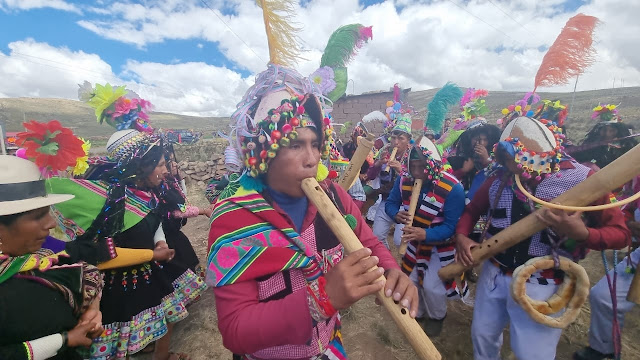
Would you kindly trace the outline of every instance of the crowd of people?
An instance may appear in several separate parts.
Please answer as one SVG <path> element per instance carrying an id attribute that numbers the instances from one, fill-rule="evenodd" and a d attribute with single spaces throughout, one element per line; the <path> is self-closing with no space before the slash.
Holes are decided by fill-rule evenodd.
<path id="1" fill-rule="evenodd" d="M 440 336 L 446 321 L 448 300 L 460 300 L 474 307 L 470 339 L 475 360 L 500 360 L 504 329 L 509 326 L 511 348 L 518 360 L 553 359 L 563 330 L 545 325 L 530 316 L 512 296 L 511 284 L 518 269 L 539 257 L 578 263 L 589 250 L 630 249 L 632 237 L 640 236 L 640 212 L 635 203 L 586 213 L 541 208 L 527 194 L 548 202 L 579 184 L 635 146 L 636 140 L 614 105 L 598 105 L 594 110 L 595 125 L 579 146 L 568 142 L 564 128 L 570 112 L 559 101 L 540 100 L 534 92 L 503 110 L 495 126 L 487 121 L 486 90 L 462 89 L 449 83 L 435 96 L 423 131 L 412 130 L 414 111 L 402 98 L 398 86 L 380 113 L 378 104 L 357 124 L 344 147 L 337 141 L 329 106 L 335 87 L 321 87 L 325 75 L 340 71 L 347 62 L 323 59 L 319 80 L 305 78 L 274 58 L 231 115 L 233 134 L 224 155 L 228 173 L 212 182 L 206 191 L 212 208 L 198 208 L 190 205 L 171 142 L 155 132 L 148 120 L 149 102 L 121 86 L 81 84 L 78 96 L 95 109 L 97 119 L 117 129 L 107 143 L 107 157 L 89 157 L 89 144 L 56 121 L 25 123 L 25 131 L 17 135 L 21 150 L 14 156 L 0 155 L 0 324 L 0 359 L 118 359 L 148 351 L 154 360 L 190 359 L 189 354 L 170 352 L 173 326 L 188 316 L 188 308 L 211 286 L 223 345 L 238 359 L 345 359 L 340 313 L 364 297 L 381 292 L 404 307 L 430 337 Z M 573 354 L 576 360 L 605 359 L 620 355 L 614 334 L 633 305 L 626 297 L 640 252 L 628 250 L 628 260 L 618 263 L 616 292 L 611 296 L 606 278 L 592 288 L 589 346 Z M 477 265 L 473 248 L 535 212 L 545 229 L 482 262 L 479 277 L 472 271 L 453 280 L 442 280 L 437 272 L 448 264 Z M 314 204 L 303 192 L 302 181 L 314 177 L 364 247 L 349 254 Z M 533 272 L 526 282 L 526 295 L 543 302 L 563 287 L 566 275 L 558 266 Z M 210 218 L 207 260 L 203 267 L 182 229 L 188 219 L 202 215 Z M 351 185 L 338 184 L 344 169 L 330 164 L 348 163 L 366 137 L 378 137 Z M 592 203 L 608 204 L 638 191 L 637 179 Z M 359 47 L 371 37 L 371 28 L 350 25 L 344 28 Z M 384 133 L 372 134 L 366 127 L 370 121 L 384 121 Z M 415 182 L 422 182 L 414 210 L 410 207 Z M 392 250 L 406 245 L 407 251 L 397 260 Z M 460 116 L 448 117 L 454 104 L 460 106 Z M 476 282 L 474 297 L 467 280 Z"/>

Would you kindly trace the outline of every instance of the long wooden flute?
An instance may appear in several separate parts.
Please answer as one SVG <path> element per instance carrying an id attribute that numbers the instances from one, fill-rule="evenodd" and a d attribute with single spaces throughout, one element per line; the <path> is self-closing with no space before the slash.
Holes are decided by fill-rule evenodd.
<path id="1" fill-rule="evenodd" d="M 586 206 L 590 204 L 631 180 L 640 173 L 640 145 L 639 144 L 605 167 L 566 192 L 555 198 L 552 202 L 559 204 L 574 206 Z M 535 216 L 538 210 L 486 240 L 471 250 L 474 263 L 472 267 L 530 237 L 548 227 Z M 468 268 L 456 262 L 442 268 L 439 272 L 440 278 L 444 280 L 451 279 L 463 273 Z"/>
<path id="2" fill-rule="evenodd" d="M 418 201 L 420 197 L 420 193 L 423 181 L 422 179 L 415 179 L 410 199 L 409 207 L 408 211 L 409 215 L 409 219 L 405 226 L 412 226 L 415 213 Z M 407 249 L 408 243 L 403 241 L 399 248 L 399 254 L 404 255 Z"/>
<path id="3" fill-rule="evenodd" d="M 347 190 L 351 188 L 359 175 L 362 166 L 373 146 L 372 136 L 368 135 L 372 138 L 368 138 L 358 137 L 358 145 L 346 169 L 340 178 L 338 183 L 343 189 Z"/>
<path id="4" fill-rule="evenodd" d="M 308 198 L 316 207 L 319 213 L 344 247 L 348 254 L 362 248 L 362 244 L 341 214 L 314 178 L 309 178 L 302 181 L 302 188 Z M 384 288 L 377 293 L 377 297 L 390 314 L 394 321 L 408 340 L 420 359 L 425 360 L 441 360 L 441 355 L 416 321 L 411 318 L 407 309 L 396 303 L 392 298 L 385 295 Z M 386 281 L 383 275 L 380 280 Z"/>

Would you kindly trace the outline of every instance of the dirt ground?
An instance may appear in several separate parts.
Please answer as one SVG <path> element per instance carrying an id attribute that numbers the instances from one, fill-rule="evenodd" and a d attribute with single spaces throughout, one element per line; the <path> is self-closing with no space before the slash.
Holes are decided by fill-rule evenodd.
<path id="1" fill-rule="evenodd" d="M 384 309 L 373 304 L 375 300 L 371 297 L 362 300 L 346 311 L 342 312 L 344 342 L 349 358 L 355 360 L 410 360 L 417 359 L 408 342 L 403 338 Z M 189 308 L 190 316 L 176 325 L 172 343 L 172 350 L 188 353 L 193 360 L 216 359 L 231 359 L 231 353 L 223 347 L 220 333 L 218 332 L 214 298 L 211 290 L 200 301 Z M 467 360 L 473 358 L 470 330 L 473 309 L 460 301 L 450 301 L 448 309 L 448 314 L 442 334 L 432 340 L 445 360 Z M 564 331 L 558 347 L 557 359 L 571 359 L 572 353 L 588 343 L 589 309 L 588 301 L 584 306 L 579 318 Z M 637 306 L 627 317 L 623 334 L 623 359 L 640 359 L 640 345 L 637 341 L 640 336 L 640 310 Z M 207 248 L 208 219 L 201 217 L 189 221 L 184 229 L 202 262 L 206 259 Z M 586 268 L 593 285 L 604 275 L 603 267 L 599 252 L 592 252 L 581 264 Z M 509 349 L 508 330 L 503 348 L 503 359 L 510 360 L 516 358 Z M 135 359 L 150 359 L 150 356 L 139 355 Z"/>

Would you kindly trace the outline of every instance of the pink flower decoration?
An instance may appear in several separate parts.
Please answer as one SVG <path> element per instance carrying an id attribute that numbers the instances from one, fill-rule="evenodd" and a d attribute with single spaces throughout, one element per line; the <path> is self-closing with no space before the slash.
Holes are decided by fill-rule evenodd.
<path id="1" fill-rule="evenodd" d="M 218 265 L 224 268 L 231 268 L 237 263 L 239 259 L 239 255 L 238 250 L 234 247 L 226 246 L 222 247 L 218 253 L 217 259 Z"/>

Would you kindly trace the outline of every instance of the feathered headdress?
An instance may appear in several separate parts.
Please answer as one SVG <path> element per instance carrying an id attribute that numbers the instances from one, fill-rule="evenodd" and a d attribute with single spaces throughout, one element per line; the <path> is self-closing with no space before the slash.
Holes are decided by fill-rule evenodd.
<path id="1" fill-rule="evenodd" d="M 114 87 L 107 83 L 106 85 L 96 84 L 94 89 L 89 82 L 85 81 L 81 86 L 79 83 L 78 95 L 79 99 L 94 108 L 97 121 L 101 124 L 105 122 L 118 130 L 134 129 L 143 132 L 152 133 L 153 129 L 149 124 L 149 118 L 147 112 L 150 111 L 152 106 L 150 102 L 143 99 L 133 92 L 126 90 L 124 86 Z"/>
<path id="2" fill-rule="evenodd" d="M 599 21 L 596 17 L 579 14 L 568 20 L 561 32 L 547 52 L 535 77 L 534 92 L 541 86 L 546 87 L 556 85 L 562 85 L 567 84 L 569 79 L 582 74 L 587 67 L 591 65 L 594 61 L 595 48 L 593 46 L 593 33 Z"/>
<path id="3" fill-rule="evenodd" d="M 485 114 L 488 112 L 488 109 L 483 98 L 488 95 L 488 91 L 483 89 L 477 90 L 473 88 L 469 88 L 462 97 L 460 101 L 460 106 L 464 117 L 466 121 L 468 121 Z"/>
<path id="4" fill-rule="evenodd" d="M 430 130 L 436 133 L 441 133 L 445 119 L 450 107 L 458 103 L 461 99 L 463 95 L 462 89 L 461 89 L 453 83 L 447 82 L 435 95 L 431 102 L 427 105 L 428 113 L 425 120 L 425 126 L 424 130 Z"/>
<path id="5" fill-rule="evenodd" d="M 348 80 L 347 65 L 353 58 L 361 47 L 372 38 L 372 27 L 366 27 L 360 24 L 353 24 L 340 27 L 331 35 L 321 59 L 320 68 L 310 75 L 310 80 L 319 87 L 323 95 L 325 95 L 332 101 L 336 101 L 345 94 Z"/>
<path id="6" fill-rule="evenodd" d="M 256 0 L 258 6 L 262 9 L 264 22 L 268 43 L 270 58 L 270 63 L 278 65 L 291 67 L 296 64 L 298 58 L 301 52 L 298 35 L 301 28 L 297 27 L 297 24 L 291 21 L 294 17 L 296 13 L 292 2 L 281 0 Z"/>

